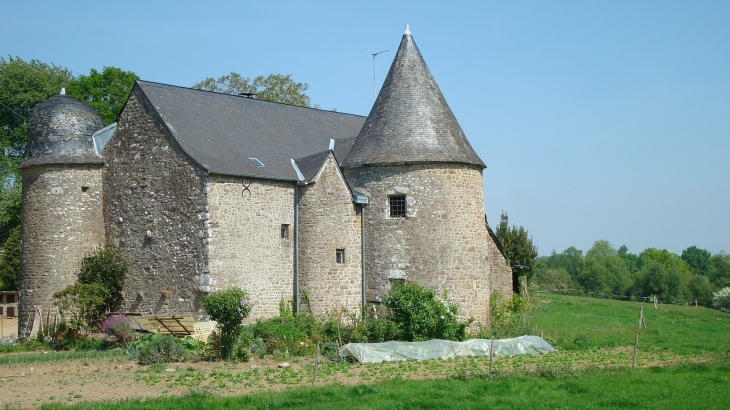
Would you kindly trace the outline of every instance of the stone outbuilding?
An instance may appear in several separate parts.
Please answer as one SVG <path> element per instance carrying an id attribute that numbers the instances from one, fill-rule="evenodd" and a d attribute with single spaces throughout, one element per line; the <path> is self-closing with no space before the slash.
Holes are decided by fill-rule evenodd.
<path id="1" fill-rule="evenodd" d="M 24 324 L 36 306 L 48 306 L 53 293 L 74 282 L 83 255 L 103 242 L 105 235 L 120 246 L 129 268 L 119 312 L 192 314 L 202 318 L 201 298 L 212 291 L 237 286 L 247 291 L 253 305 L 251 320 L 277 315 L 281 299 L 302 309 L 304 292 L 317 315 L 344 308 L 357 313 L 365 303 L 377 303 L 394 282 L 416 282 L 448 295 L 459 307 L 460 315 L 488 323 L 490 293 L 512 294 L 512 272 L 485 219 L 482 176 L 485 165 L 470 145 L 426 65 L 410 33 L 407 29 L 382 89 L 368 117 L 313 109 L 138 80 L 116 124 L 106 128 L 91 107 L 66 96 L 54 96 L 34 110 L 28 132 L 28 158 L 23 163 L 23 216 L 20 307 L 22 335 L 29 330 Z"/>

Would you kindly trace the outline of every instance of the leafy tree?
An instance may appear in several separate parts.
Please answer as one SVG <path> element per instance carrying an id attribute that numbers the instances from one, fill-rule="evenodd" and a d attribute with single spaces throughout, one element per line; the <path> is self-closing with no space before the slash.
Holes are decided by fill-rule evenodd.
<path id="1" fill-rule="evenodd" d="M 20 228 L 16 228 L 5 242 L 3 247 L 4 253 L 0 261 L 0 289 L 8 291 L 17 291 L 19 284 L 20 248 Z"/>
<path id="2" fill-rule="evenodd" d="M 599 258 L 603 258 L 617 256 L 618 254 L 617 252 L 609 242 L 608 240 L 598 240 L 594 242 L 594 244 L 586 253 L 586 258 L 591 257 Z"/>
<path id="3" fill-rule="evenodd" d="M 699 305 L 707 307 L 711 307 L 712 300 L 713 288 L 709 281 L 707 277 L 702 275 L 693 275 L 691 279 L 688 287 L 693 299 L 696 300 Z"/>
<path id="4" fill-rule="evenodd" d="M 538 253 L 537 247 L 533 245 L 532 240 L 523 226 L 518 228 L 514 225 L 510 228 L 507 213 L 503 212 L 501 215 L 500 222 L 495 233 L 515 271 L 520 275 L 527 275 L 531 277 L 534 273 L 532 269 L 535 265 Z"/>
<path id="5" fill-rule="evenodd" d="M 0 242 L 6 241 L 13 231 L 19 229 L 21 221 L 21 207 L 22 193 L 20 180 L 16 180 L 13 184 L 4 188 L 0 188 Z"/>
<path id="6" fill-rule="evenodd" d="M 689 266 L 693 275 L 707 275 L 709 268 L 709 260 L 712 254 L 708 251 L 695 246 L 691 246 L 684 250 L 683 251 L 681 257 Z"/>
<path id="7" fill-rule="evenodd" d="M 209 315 L 212 320 L 218 322 L 220 342 L 222 348 L 221 355 L 224 359 L 230 357 L 235 344 L 243 329 L 242 322 L 249 314 L 251 309 L 251 305 L 247 298 L 246 292 L 238 288 L 230 288 L 225 290 L 214 292 L 207 297 L 203 299 L 203 309 Z"/>
<path id="8" fill-rule="evenodd" d="M 115 67 L 104 67 L 101 73 L 92 68 L 89 75 L 81 75 L 69 82 L 67 92 L 70 96 L 87 103 L 97 111 L 107 125 L 114 123 L 123 108 L 134 85 L 139 78 L 135 73 Z"/>
<path id="9" fill-rule="evenodd" d="M 626 245 L 622 245 L 617 252 L 619 257 L 621 258 L 629 270 L 631 275 L 635 275 L 639 269 L 638 264 L 639 266 L 639 258 L 637 254 L 628 253 L 628 249 Z"/>
<path id="10" fill-rule="evenodd" d="M 649 259 L 647 263 L 643 265 L 637 276 L 635 286 L 639 296 L 647 296 L 654 295 L 663 301 L 670 302 L 684 301 L 690 298 L 689 292 L 684 282 L 683 273 L 675 265 L 666 270 L 658 261 Z"/>
<path id="11" fill-rule="evenodd" d="M 9 178 L 15 178 L 19 175 L 17 167 L 25 154 L 27 120 L 34 107 L 51 96 L 59 94 L 62 87 L 66 87 L 73 77 L 69 69 L 43 63 L 37 60 L 31 60 L 27 62 L 19 58 L 14 58 L 9 56 L 7 60 L 0 56 L 0 113 L 0 179 L 3 183 L 7 183 Z"/>
<path id="12" fill-rule="evenodd" d="M 306 83 L 300 83 L 293 80 L 292 75 L 270 74 L 267 76 L 257 76 L 252 80 L 232 71 L 229 75 L 222 76 L 217 79 L 211 78 L 207 78 L 193 85 L 193 88 L 227 94 L 238 95 L 250 93 L 255 94 L 260 100 L 270 101 L 306 107 L 310 107 L 310 98 L 304 93 L 310 86 Z"/>
<path id="13" fill-rule="evenodd" d="M 672 253 L 665 249 L 648 248 L 639 254 L 639 267 L 642 268 L 652 262 L 659 263 L 666 272 L 674 268 L 678 271 L 686 286 L 691 278 L 691 274 L 689 266 L 679 255 Z"/>
<path id="14" fill-rule="evenodd" d="M 84 284 L 99 284 L 104 290 L 104 303 L 107 308 L 111 309 L 116 301 L 118 301 L 124 284 L 127 267 L 126 263 L 122 257 L 121 248 L 108 241 L 104 245 L 96 248 L 82 259 L 82 263 L 78 278 L 79 283 Z"/>
<path id="15" fill-rule="evenodd" d="M 718 288 L 722 288 L 730 286 L 730 256 L 724 252 L 722 251 L 714 255 L 709 260 L 709 264 L 708 275 L 710 282 Z"/>

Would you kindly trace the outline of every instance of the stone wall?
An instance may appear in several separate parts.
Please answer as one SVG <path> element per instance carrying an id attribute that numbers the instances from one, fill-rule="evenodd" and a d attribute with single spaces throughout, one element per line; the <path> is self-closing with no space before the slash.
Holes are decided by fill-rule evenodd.
<path id="1" fill-rule="evenodd" d="M 248 293 L 253 306 L 249 320 L 278 315 L 279 301 L 283 298 L 287 301 L 292 301 L 294 270 L 293 266 L 294 244 L 294 183 L 269 180 L 212 175 L 207 186 L 209 217 L 208 223 L 209 235 L 208 248 L 210 271 L 202 282 L 208 292 L 235 286 L 239 287 Z M 282 238 L 282 225 L 288 225 L 288 238 Z"/>
<path id="2" fill-rule="evenodd" d="M 490 260 L 495 254 L 488 249 L 491 239 L 485 225 L 482 177 L 480 169 L 471 166 L 442 164 L 423 164 L 419 165 L 365 167 L 347 169 L 345 174 L 353 186 L 365 188 L 370 194 L 370 203 L 366 210 L 366 268 L 368 279 L 368 300 L 376 300 L 389 289 L 393 281 L 415 282 L 440 292 L 447 291 L 449 298 L 458 305 L 461 318 L 473 317 L 479 322 L 485 323 L 489 321 Z M 393 218 L 389 216 L 389 195 L 407 195 L 407 218 Z"/>
<path id="3" fill-rule="evenodd" d="M 41 307 L 45 312 L 53 302 L 52 294 L 76 282 L 83 257 L 104 241 L 104 226 L 102 210 L 102 165 L 69 164 L 65 165 L 46 165 L 23 168 L 22 173 L 23 194 L 22 203 L 22 214 L 20 282 L 20 334 L 25 335 L 29 334 L 35 307 Z"/>
<path id="4" fill-rule="evenodd" d="M 175 141 L 139 88 L 135 87 L 118 122 L 118 129 L 101 154 L 107 165 L 104 177 L 105 214 L 106 226 L 113 239 L 120 245 L 129 268 L 124 288 L 124 298 L 120 310 L 146 313 L 181 313 L 202 315 L 200 295 L 201 279 L 208 273 L 207 245 L 205 182 L 208 174 L 190 160 Z"/>
<path id="5" fill-rule="evenodd" d="M 300 289 L 308 292 L 313 312 L 318 315 L 344 308 L 354 313 L 360 312 L 361 296 L 361 261 L 360 218 L 359 212 L 352 200 L 352 196 L 333 156 L 329 155 L 322 168 L 309 185 L 300 188 L 299 214 L 300 246 L 299 255 L 300 277 Z M 336 263 L 336 249 L 344 250 L 344 263 Z"/>

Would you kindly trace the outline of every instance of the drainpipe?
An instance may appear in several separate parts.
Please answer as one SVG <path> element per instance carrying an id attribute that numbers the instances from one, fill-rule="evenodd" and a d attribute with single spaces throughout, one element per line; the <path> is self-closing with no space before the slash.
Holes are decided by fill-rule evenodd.
<path id="1" fill-rule="evenodd" d="M 361 281 L 362 287 L 362 314 L 364 318 L 366 309 L 366 276 L 365 253 L 365 208 L 366 204 L 361 202 L 361 265 L 362 277 Z"/>
<path id="2" fill-rule="evenodd" d="M 299 204 L 299 185 L 295 183 L 294 210 L 294 286 L 293 309 L 294 313 L 299 313 L 299 247 L 299 210 L 298 212 Z"/>

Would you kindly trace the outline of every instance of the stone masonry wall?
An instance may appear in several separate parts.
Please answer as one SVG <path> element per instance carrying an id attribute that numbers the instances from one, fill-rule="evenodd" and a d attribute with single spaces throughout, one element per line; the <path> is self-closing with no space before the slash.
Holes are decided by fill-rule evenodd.
<path id="1" fill-rule="evenodd" d="M 76 282 L 83 257 L 104 241 L 104 227 L 102 209 L 102 165 L 69 164 L 65 165 L 47 165 L 24 168 L 22 172 L 23 189 L 21 246 L 19 323 L 21 336 L 30 333 L 35 308 L 40 307 L 45 312 L 53 302 L 52 294 Z"/>
<path id="2" fill-rule="evenodd" d="M 435 164 L 365 167 L 347 169 L 345 174 L 353 186 L 365 188 L 370 194 L 370 203 L 366 210 L 366 268 L 368 280 L 368 300 L 377 300 L 397 280 L 412 281 L 431 288 L 440 293 L 447 291 L 449 298 L 458 305 L 460 318 L 474 317 L 478 322 L 486 323 L 489 319 L 490 259 L 495 256 L 489 250 L 490 237 L 485 226 L 482 176 L 479 168 L 463 165 Z M 407 195 L 407 218 L 393 218 L 389 216 L 389 195 Z"/>
<path id="3" fill-rule="evenodd" d="M 253 305 L 249 320 L 274 316 L 279 314 L 279 300 L 292 301 L 294 269 L 293 271 L 294 183 L 259 179 L 211 175 L 207 188 L 209 216 L 208 224 L 209 236 L 208 248 L 210 271 L 208 276 L 204 275 L 201 283 L 208 292 L 233 286 L 239 287 L 247 292 Z M 282 225 L 289 225 L 288 239 L 282 239 Z"/>
<path id="4" fill-rule="evenodd" d="M 208 271 L 206 248 L 207 241 L 205 183 L 208 174 L 192 162 L 182 151 L 140 90 L 135 87 L 118 122 L 118 129 L 101 155 L 107 164 L 104 179 L 106 229 L 122 248 L 123 255 L 129 267 L 123 293 L 124 298 L 119 310 L 148 313 L 202 314 L 200 292 L 201 279 Z"/>
<path id="5" fill-rule="evenodd" d="M 299 214 L 300 244 L 299 256 L 300 276 L 300 290 L 306 290 L 309 296 L 313 312 L 318 315 L 344 308 L 351 312 L 356 313 L 360 311 L 361 297 L 361 260 L 360 217 L 358 210 L 352 200 L 351 194 L 334 158 L 331 154 L 325 162 L 320 172 L 309 185 L 300 188 Z M 336 249 L 344 249 L 344 263 L 336 263 Z"/>

